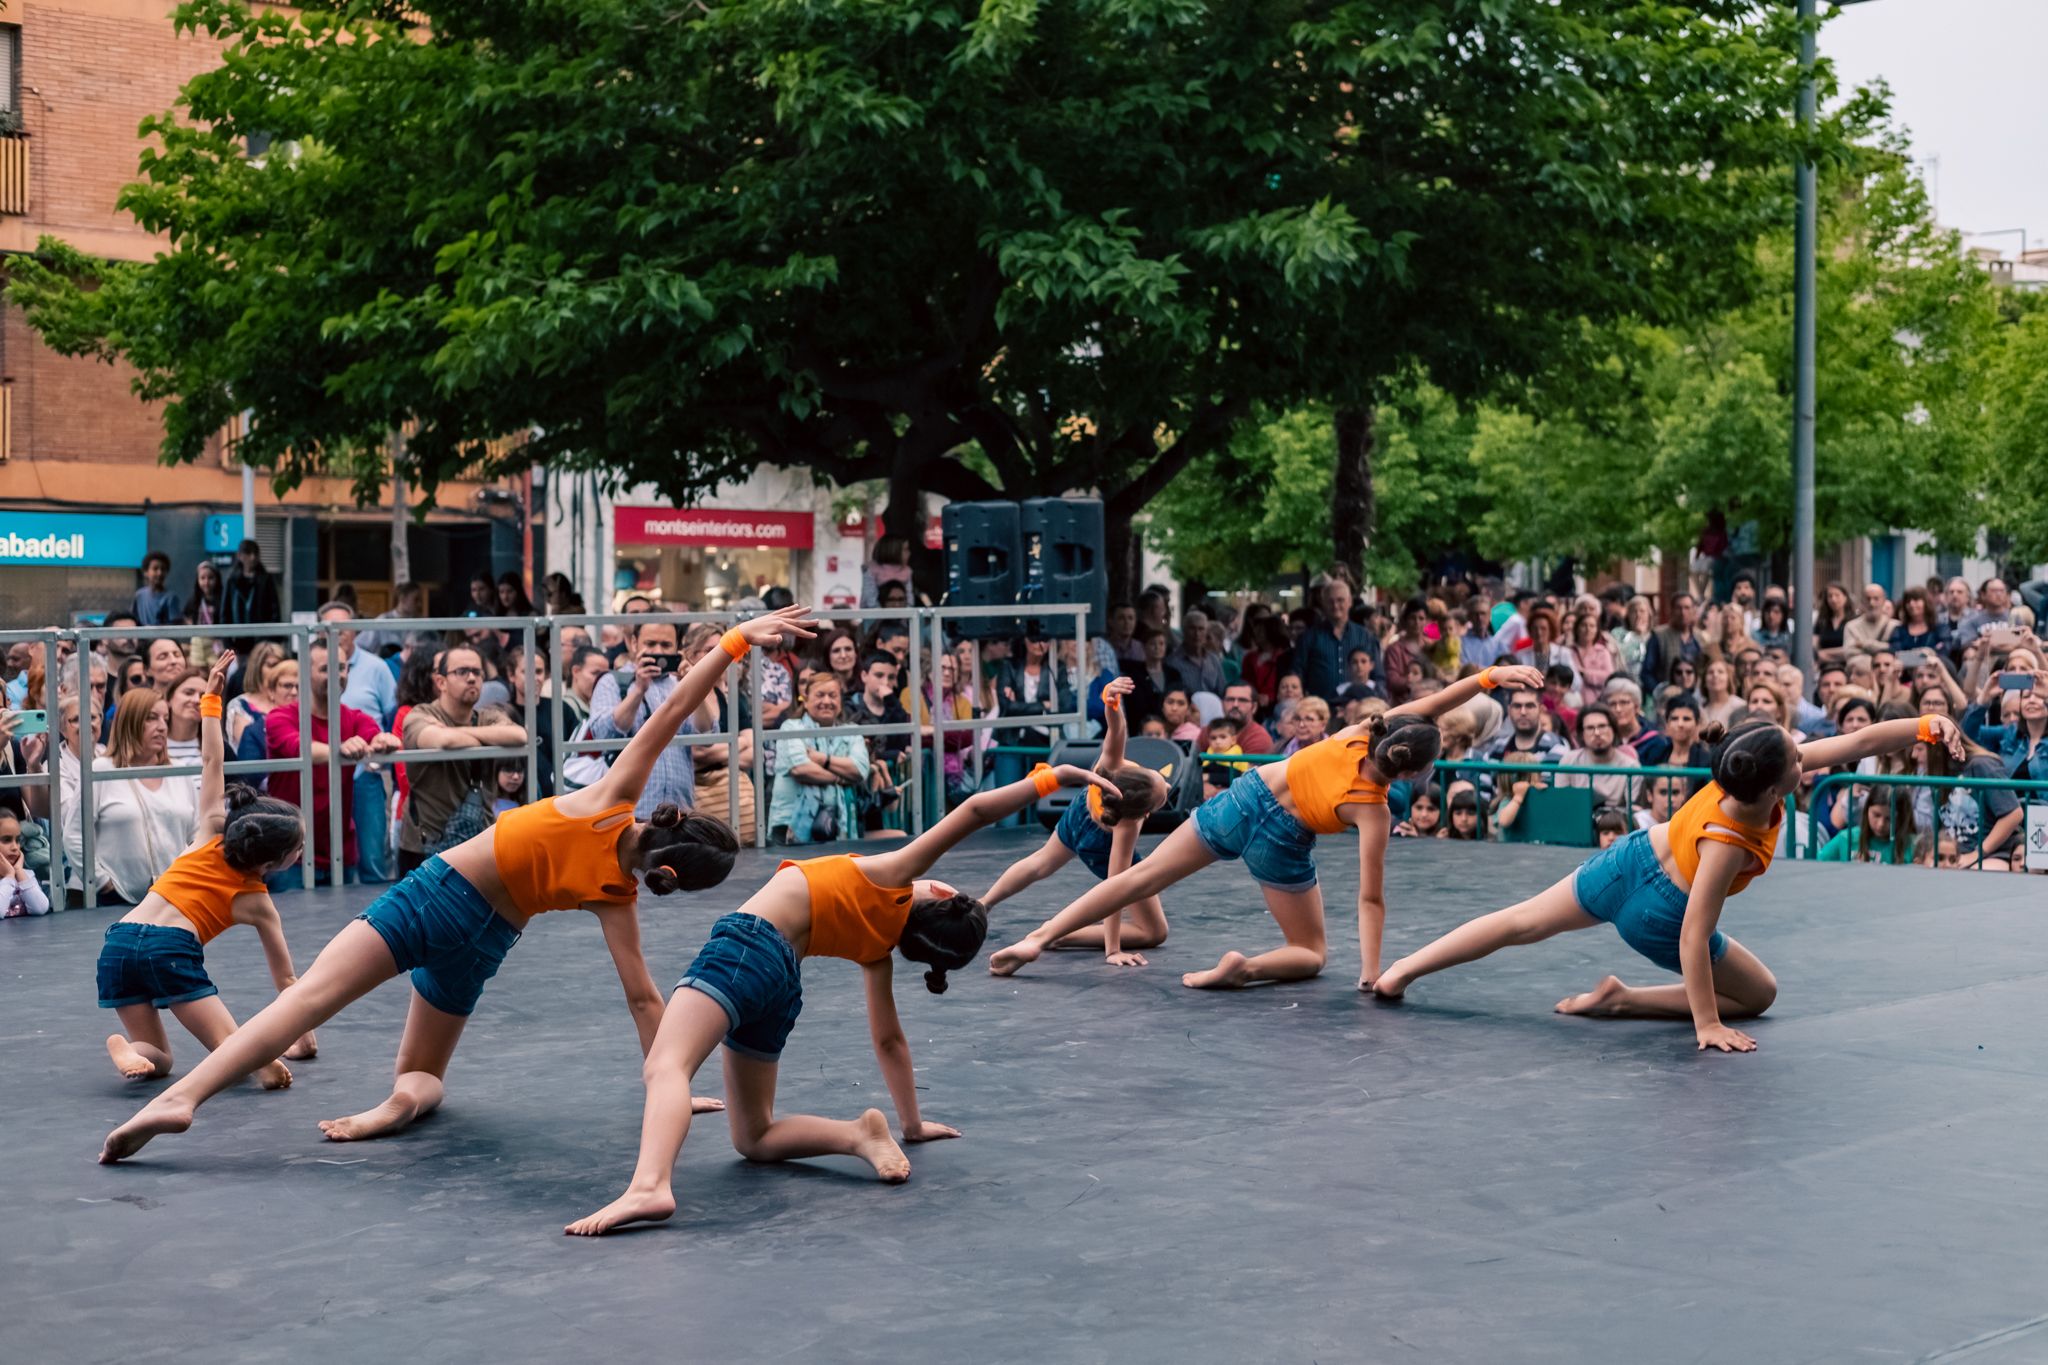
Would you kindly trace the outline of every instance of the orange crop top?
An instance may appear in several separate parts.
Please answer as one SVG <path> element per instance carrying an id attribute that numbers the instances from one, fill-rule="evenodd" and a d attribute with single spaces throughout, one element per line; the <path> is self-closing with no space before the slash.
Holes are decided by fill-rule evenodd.
<path id="1" fill-rule="evenodd" d="M 1360 769 L 1369 754 L 1371 741 L 1363 736 L 1332 737 L 1296 751 L 1286 762 L 1285 776 L 1300 822 L 1315 834 L 1338 834 L 1347 827 L 1337 814 L 1342 804 L 1387 805 L 1387 786 L 1365 779 Z"/>
<path id="2" fill-rule="evenodd" d="M 502 813 L 495 826 L 494 851 L 497 871 L 513 904 L 528 915 L 595 904 L 631 904 L 637 897 L 635 882 L 623 873 L 618 858 L 618 842 L 633 825 L 633 803 L 619 803 L 591 817 L 573 817 L 561 813 L 553 797 Z M 597 823 L 621 815 L 627 816 L 610 829 L 596 830 Z"/>
<path id="3" fill-rule="evenodd" d="M 242 894 L 266 892 L 267 888 L 261 876 L 238 871 L 226 863 L 219 836 L 199 848 L 182 855 L 150 886 L 150 891 L 163 897 L 191 923 L 202 945 L 232 925 L 232 904 Z"/>
<path id="4" fill-rule="evenodd" d="M 1739 894 L 1754 878 L 1769 870 L 1784 817 L 1782 806 L 1776 809 L 1770 826 L 1762 828 L 1746 825 L 1730 818 L 1718 804 L 1728 795 L 1715 783 L 1709 782 L 1680 808 L 1669 821 L 1668 832 L 1673 859 L 1689 886 L 1697 877 L 1700 860 L 1698 846 L 1703 841 L 1711 841 L 1748 850 L 1756 865 L 1736 875 L 1727 894 Z M 1722 828 L 1708 828 L 1710 823 Z"/>
<path id="5" fill-rule="evenodd" d="M 782 862 L 777 868 L 797 867 L 808 882 L 812 922 L 807 956 L 835 957 L 865 964 L 886 958 L 896 949 L 912 906 L 913 887 L 879 887 L 858 868 L 855 855 L 833 855 L 813 859 Z"/>

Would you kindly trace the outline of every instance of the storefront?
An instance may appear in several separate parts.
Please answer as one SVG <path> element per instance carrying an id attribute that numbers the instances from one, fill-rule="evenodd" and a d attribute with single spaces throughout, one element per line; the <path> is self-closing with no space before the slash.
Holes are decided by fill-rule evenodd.
<path id="1" fill-rule="evenodd" d="M 680 609 L 724 610 L 743 598 L 760 596 L 772 587 L 796 588 L 809 582 L 816 537 L 814 513 L 727 508 L 617 507 L 614 514 L 615 571 L 612 609 L 634 593 Z"/>
<path id="2" fill-rule="evenodd" d="M 0 625 L 10 629 L 74 624 L 77 612 L 93 615 L 125 606 L 133 598 L 140 563 L 150 547 L 147 516 L 0 510 Z"/>

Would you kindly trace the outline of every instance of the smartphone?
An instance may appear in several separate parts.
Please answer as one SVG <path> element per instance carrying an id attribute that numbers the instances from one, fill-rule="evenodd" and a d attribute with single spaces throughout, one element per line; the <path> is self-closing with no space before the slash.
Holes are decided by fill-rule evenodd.
<path id="1" fill-rule="evenodd" d="M 1902 669 L 1909 672 L 1916 669 L 1930 660 L 1930 652 L 1925 649 L 1913 649 L 1901 652 L 1897 656 L 1897 661 Z"/>
<path id="2" fill-rule="evenodd" d="M 683 656 L 679 653 L 660 653 L 651 656 L 657 664 L 662 675 L 666 676 L 675 672 L 680 668 Z"/>
<path id="3" fill-rule="evenodd" d="M 47 712 L 43 710 L 25 710 L 14 713 L 17 721 L 14 734 L 17 738 L 48 733 L 48 723 Z"/>
<path id="4" fill-rule="evenodd" d="M 2030 673 L 2008 672 L 1999 675 L 1999 682 L 2002 689 L 2009 692 L 2031 692 L 2034 687 L 2034 678 Z"/>

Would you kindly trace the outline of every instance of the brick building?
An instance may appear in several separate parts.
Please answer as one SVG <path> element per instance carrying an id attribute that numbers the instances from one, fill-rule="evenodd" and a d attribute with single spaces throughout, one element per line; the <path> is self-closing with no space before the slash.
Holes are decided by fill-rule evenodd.
<path id="1" fill-rule="evenodd" d="M 11 304 L 0 307 L 0 627 L 54 623 L 123 603 L 136 585 L 133 561 L 93 562 L 127 555 L 138 534 L 174 559 L 174 584 L 182 593 L 202 552 L 208 516 L 240 514 L 243 481 L 225 433 L 196 465 L 168 469 L 158 463 L 160 414 L 132 394 L 127 367 L 63 357 L 44 347 Z M 46 233 L 101 258 L 145 261 L 162 246 L 114 207 L 121 187 L 137 178 L 140 121 L 172 107 L 182 82 L 218 61 L 218 46 L 203 35 L 178 34 L 170 20 L 174 0 L 6 0 L 0 21 L 0 272 L 8 255 L 30 252 Z M 345 481 L 310 481 L 280 501 L 259 479 L 256 537 L 287 588 L 291 608 L 307 611 L 342 581 L 354 583 L 366 610 L 382 610 L 389 590 L 389 510 L 355 508 Z M 408 534 L 413 576 L 431 587 L 434 611 L 460 611 L 471 572 L 523 568 L 523 531 L 514 509 L 534 503 L 522 488 L 484 507 L 476 483 L 443 486 L 440 510 Z M 88 525 L 68 519 L 87 513 L 136 519 L 100 553 L 89 537 L 83 563 L 7 552 Z"/>

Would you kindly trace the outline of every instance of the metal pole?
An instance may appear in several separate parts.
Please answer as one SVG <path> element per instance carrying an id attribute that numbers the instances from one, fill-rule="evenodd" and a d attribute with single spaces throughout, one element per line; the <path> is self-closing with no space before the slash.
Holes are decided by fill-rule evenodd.
<path id="1" fill-rule="evenodd" d="M 563 790 L 568 735 L 564 731 L 564 692 L 569 685 L 567 665 L 562 659 L 560 632 L 562 628 L 557 626 L 557 639 L 552 640 L 549 648 L 547 670 L 549 681 L 551 732 L 553 738 L 551 760 L 551 790 L 559 796 Z M 530 742 L 535 737 L 529 734 Z"/>
<path id="2" fill-rule="evenodd" d="M 55 910 L 64 908 L 66 862 L 64 854 L 61 782 L 61 734 L 59 637 L 54 633 L 46 640 L 45 713 L 52 726 L 46 731 L 45 769 L 49 779 L 48 812 L 53 835 L 48 875 L 50 904 Z M 80 700 L 79 714 L 83 741 L 90 735 L 90 719 L 86 710 L 95 704 L 89 688 L 89 659 L 87 669 L 87 688 Z"/>
<path id="3" fill-rule="evenodd" d="M 912 703 L 906 708 L 914 724 L 909 739 L 905 800 L 910 804 L 911 835 L 921 835 L 925 828 L 923 792 L 924 769 L 923 764 L 922 727 L 916 724 L 917 713 L 923 697 L 923 652 L 918 613 L 914 613 L 908 622 L 909 636 L 908 678 L 905 683 Z"/>
<path id="4" fill-rule="evenodd" d="M 80 808 L 81 842 L 80 871 L 84 909 L 96 909 L 98 884 L 95 854 L 95 822 L 96 807 L 93 795 L 93 767 L 97 754 L 96 733 L 103 715 L 93 698 L 90 686 L 90 649 L 87 641 L 79 638 L 75 656 L 78 672 L 78 690 L 80 713 Z"/>
<path id="5" fill-rule="evenodd" d="M 737 672 L 738 664 L 729 660 L 720 678 L 721 699 L 726 719 L 726 727 L 728 806 L 727 816 L 728 824 L 737 838 L 742 827 L 740 780 L 746 773 L 739 760 L 742 732 L 738 688 L 744 681 Z M 722 642 L 712 646 L 716 649 L 723 649 Z M 761 815 L 756 801 L 756 820 Z"/>
<path id="6" fill-rule="evenodd" d="M 763 722 L 761 683 L 763 669 L 761 651 L 756 649 L 749 652 L 748 666 L 753 718 L 756 731 L 753 760 L 756 818 L 755 847 L 766 848 L 768 818 L 766 764 L 767 730 Z M 729 757 L 729 764 L 736 755 Z"/>
<path id="7" fill-rule="evenodd" d="M 929 711 L 933 731 L 934 803 L 935 818 L 942 820 L 946 816 L 949 794 L 945 780 L 944 705 L 940 659 L 945 652 L 942 619 L 937 611 L 929 611 L 933 657 L 933 685 Z M 956 690 L 961 683 L 956 670 Z"/>
<path id="8" fill-rule="evenodd" d="M 316 879 L 313 854 L 315 837 L 310 696 L 310 643 L 313 627 L 295 627 L 293 634 L 302 683 L 298 712 L 299 729 L 300 809 L 304 844 L 301 857 L 302 889 L 309 891 L 315 889 Z M 332 676 L 332 652 L 330 648 L 330 680 Z"/>
<path id="9" fill-rule="evenodd" d="M 329 668 L 325 688 L 328 756 L 326 778 L 329 795 L 328 827 L 330 888 L 340 888 L 344 879 L 345 845 L 345 817 L 353 812 L 344 810 L 341 747 L 345 739 L 338 679 L 341 664 L 337 631 L 332 627 L 321 627 L 329 658 Z M 308 707 L 302 704 L 301 713 L 304 717 Z M 313 862 L 309 848 L 308 863 Z M 310 730 L 310 718 L 304 722 Z"/>
<path id="10" fill-rule="evenodd" d="M 539 660 L 535 653 L 538 637 L 534 621 L 529 619 L 522 632 L 524 654 L 520 666 L 527 753 L 527 798 L 529 802 L 538 799 L 538 744 L 537 721 L 540 675 Z M 492 784 L 493 800 L 496 794 L 495 778 Z"/>
<path id="11" fill-rule="evenodd" d="M 1795 171 L 1797 210 L 1795 233 L 1795 402 L 1792 460 L 1794 484 L 1794 662 L 1809 687 L 1814 680 L 1815 544 L 1815 323 L 1816 173 L 1809 153 L 1803 146 Z M 1814 136 L 1816 117 L 1814 70 L 1816 59 L 1816 0 L 1798 0 L 1801 82 L 1798 101 L 1798 133 L 1803 141 Z"/>

